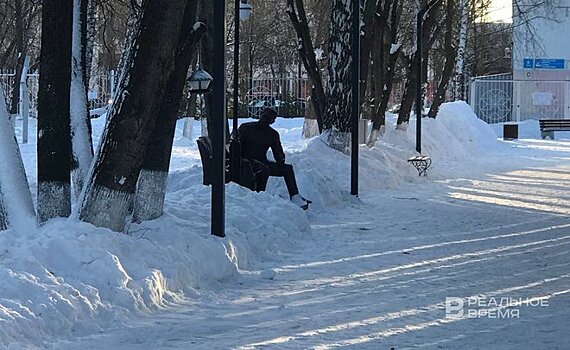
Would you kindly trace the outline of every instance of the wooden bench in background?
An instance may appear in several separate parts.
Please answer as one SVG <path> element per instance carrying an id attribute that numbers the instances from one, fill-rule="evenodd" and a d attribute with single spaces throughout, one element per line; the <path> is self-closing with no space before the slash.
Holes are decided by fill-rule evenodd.
<path id="1" fill-rule="evenodd" d="M 554 139 L 554 131 L 570 131 L 570 119 L 540 119 L 539 124 L 541 132 L 542 139 L 549 137 L 550 139 Z"/>

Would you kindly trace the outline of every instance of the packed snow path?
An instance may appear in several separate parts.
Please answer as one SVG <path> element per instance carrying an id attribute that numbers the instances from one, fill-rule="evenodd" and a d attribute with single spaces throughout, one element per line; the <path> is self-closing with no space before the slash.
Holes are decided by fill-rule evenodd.
<path id="1" fill-rule="evenodd" d="M 364 194 L 345 208 L 330 208 L 323 213 L 309 213 L 312 231 L 293 253 L 285 253 L 266 263 L 260 271 L 247 272 L 237 281 L 220 285 L 219 291 L 206 291 L 197 297 L 148 317 L 135 320 L 129 326 L 102 330 L 100 334 L 68 342 L 60 342 L 49 346 L 58 349 L 396 349 L 416 347 L 452 349 L 466 348 L 505 349 L 547 349 L 566 348 L 570 342 L 570 203 L 570 166 L 560 166 L 503 172 L 479 176 L 475 179 L 456 179 L 411 185 L 408 189 Z M 464 297 L 465 305 L 463 318 L 446 317 L 445 297 Z M 491 311 L 477 319 L 468 315 L 468 308 Z M 481 305 L 467 306 L 467 297 L 477 297 Z M 500 305 L 492 305 L 491 298 Z"/>

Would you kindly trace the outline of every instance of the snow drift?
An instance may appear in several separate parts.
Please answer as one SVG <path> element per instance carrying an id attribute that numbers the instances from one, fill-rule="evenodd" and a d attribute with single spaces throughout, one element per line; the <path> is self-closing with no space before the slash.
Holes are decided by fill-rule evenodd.
<path id="1" fill-rule="evenodd" d="M 201 185 L 202 175 L 195 143 L 180 137 L 175 143 L 164 216 L 159 219 L 128 227 L 128 234 L 120 234 L 72 219 L 54 219 L 43 226 L 8 230 L 0 233 L 0 348 L 21 345 L 36 347 L 46 346 L 51 337 L 63 338 L 96 332 L 136 316 L 172 306 L 183 299 L 196 298 L 204 291 L 212 290 L 225 281 L 239 279 L 241 270 L 256 271 L 266 261 L 285 251 L 294 249 L 297 242 L 311 234 L 307 213 L 290 203 L 282 179 L 271 178 L 267 193 L 255 193 L 233 184 L 226 186 L 226 238 L 220 239 L 209 234 L 210 206 L 210 188 Z M 420 178 L 406 159 L 415 154 L 415 130 L 412 123 L 407 131 L 389 129 L 373 148 L 360 147 L 360 192 L 397 188 L 407 182 L 430 181 L 431 176 L 438 177 L 438 168 L 441 164 L 480 154 L 491 144 L 496 142 L 496 137 L 488 125 L 478 120 L 466 103 L 444 104 L 437 119 L 424 121 L 424 150 L 434 159 L 433 172 L 428 179 Z M 294 163 L 301 193 L 315 202 L 308 215 L 319 215 L 319 209 L 344 205 L 352 198 L 348 192 L 350 175 L 350 158 L 325 146 L 319 138 L 301 140 L 302 120 L 279 120 L 276 127 L 282 135 L 289 162 Z M 23 155 L 29 174 L 35 174 L 35 142 L 23 146 Z M 100 118 L 95 120 L 94 131 L 102 130 L 104 121 Z M 194 127 L 195 137 L 201 131 L 198 124 Z M 37 183 L 34 175 L 30 175 L 30 183 Z M 176 134 L 181 135 L 182 120 Z M 393 117 L 388 123 L 394 125 Z"/>

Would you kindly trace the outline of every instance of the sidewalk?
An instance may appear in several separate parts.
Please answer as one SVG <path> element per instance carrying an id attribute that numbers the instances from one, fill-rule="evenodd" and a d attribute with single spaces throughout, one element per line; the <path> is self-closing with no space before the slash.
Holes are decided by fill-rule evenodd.
<path id="1" fill-rule="evenodd" d="M 237 283 L 221 285 L 218 292 L 208 291 L 188 302 L 135 321 L 127 328 L 119 328 L 69 344 L 54 344 L 55 349 L 313 349 L 398 349 L 415 347 L 453 349 L 553 349 L 566 347 L 570 339 L 567 331 L 570 327 L 570 232 L 570 167 L 562 166 L 554 169 L 539 169 L 480 176 L 476 180 L 456 179 L 420 185 L 406 190 L 363 194 L 346 209 L 330 209 L 324 213 L 310 214 L 312 233 L 295 251 L 265 262 L 259 271 L 244 272 Z M 462 317 L 455 309 L 446 314 L 445 300 L 451 296 L 464 301 Z"/>

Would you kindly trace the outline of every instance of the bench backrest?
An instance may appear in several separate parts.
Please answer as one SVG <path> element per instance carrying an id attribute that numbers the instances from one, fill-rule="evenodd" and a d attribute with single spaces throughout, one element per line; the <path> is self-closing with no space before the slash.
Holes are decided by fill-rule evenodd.
<path id="1" fill-rule="evenodd" d="M 212 152 L 211 143 L 209 138 L 202 136 L 197 139 L 197 143 L 201 159 L 203 171 L 203 185 L 211 185 L 211 168 Z"/>
<path id="2" fill-rule="evenodd" d="M 541 130 L 551 129 L 558 130 L 563 130 L 570 129 L 570 119 L 540 119 L 539 121 L 539 125 Z"/>

